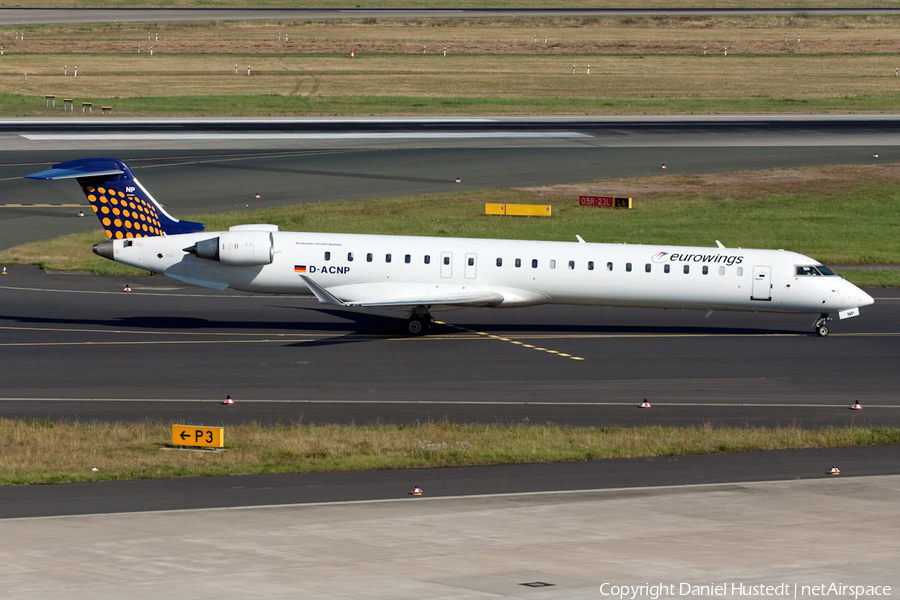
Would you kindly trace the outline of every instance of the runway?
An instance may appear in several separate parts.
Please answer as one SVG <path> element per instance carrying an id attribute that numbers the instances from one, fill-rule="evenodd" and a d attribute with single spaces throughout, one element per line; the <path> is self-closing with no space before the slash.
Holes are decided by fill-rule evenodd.
<path id="1" fill-rule="evenodd" d="M 174 214 L 181 216 L 245 208 L 462 190 L 519 187 L 657 175 L 665 163 L 667 174 L 694 174 L 833 164 L 868 164 L 900 161 L 900 118 L 890 116 L 724 117 L 501 119 L 211 119 L 192 121 L 166 120 L 0 120 L 0 180 L 0 248 L 95 228 L 94 220 L 75 217 L 87 204 L 81 192 L 70 182 L 35 182 L 21 177 L 73 158 L 114 155 L 127 161 L 143 184 Z"/>
<path id="2" fill-rule="evenodd" d="M 0 379 L 4 384 L 0 415 L 49 418 L 202 420 L 206 424 L 252 421 L 405 422 L 445 418 L 455 421 L 553 421 L 578 425 L 703 424 L 900 425 L 900 406 L 895 393 L 900 381 L 895 365 L 900 361 L 900 297 L 895 290 L 870 290 L 877 302 L 859 317 L 836 323 L 826 340 L 812 335 L 811 316 L 721 313 L 705 318 L 703 312 L 553 306 L 506 310 L 473 309 L 436 313 L 442 324 L 429 336 L 413 338 L 401 336 L 404 313 L 326 308 L 311 299 L 218 292 L 185 286 L 161 276 L 130 282 L 133 293 L 122 292 L 127 279 L 44 273 L 34 267 L 15 267 L 0 282 L 5 307 L 0 319 Z M 231 408 L 218 404 L 228 393 L 238 402 Z M 650 411 L 635 408 L 646 396 L 654 406 Z M 863 412 L 848 410 L 855 399 L 864 404 Z"/>
<path id="3" fill-rule="evenodd" d="M 866 15 L 897 14 L 898 10 L 893 8 L 804 8 L 800 11 L 792 8 L 767 8 L 763 9 L 731 8 L 590 9 L 576 8 L 531 9 L 520 7 L 511 9 L 405 9 L 365 9 L 355 8 L 327 9 L 235 9 L 231 8 L 143 9 L 139 8 L 111 9 L 80 8 L 72 9 L 22 8 L 0 9 L 0 25 L 29 24 L 140 22 L 228 21 L 343 20 L 366 18 L 395 19 L 500 18 L 530 18 L 656 16 L 725 16 L 792 15 L 799 13 L 806 15 Z"/>

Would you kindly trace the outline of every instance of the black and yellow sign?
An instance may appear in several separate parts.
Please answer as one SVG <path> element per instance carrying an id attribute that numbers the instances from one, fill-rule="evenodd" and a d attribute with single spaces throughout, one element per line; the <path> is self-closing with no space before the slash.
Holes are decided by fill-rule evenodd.
<path id="1" fill-rule="evenodd" d="M 224 427 L 210 427 L 183 425 L 172 425 L 172 445 L 179 446 L 213 447 L 220 448 L 224 447 Z"/>

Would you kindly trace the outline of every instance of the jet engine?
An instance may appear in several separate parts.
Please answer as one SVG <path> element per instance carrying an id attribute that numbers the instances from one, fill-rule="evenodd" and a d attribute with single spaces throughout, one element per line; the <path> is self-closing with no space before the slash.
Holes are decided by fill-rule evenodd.
<path id="1" fill-rule="evenodd" d="M 252 231 L 245 230 L 224 232 L 217 237 L 200 241 L 194 245 L 183 250 L 200 258 L 218 261 L 224 265 L 233 266 L 255 266 L 271 264 L 274 258 L 274 242 L 272 233 L 268 231 Z"/>

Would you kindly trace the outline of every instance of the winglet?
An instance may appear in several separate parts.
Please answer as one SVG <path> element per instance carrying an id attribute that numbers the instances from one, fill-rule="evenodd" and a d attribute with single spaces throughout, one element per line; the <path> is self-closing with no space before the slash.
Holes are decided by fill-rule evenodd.
<path id="1" fill-rule="evenodd" d="M 586 243 L 584 239 L 579 235 L 576 234 L 575 238 L 576 237 L 579 243 Z"/>
<path id="2" fill-rule="evenodd" d="M 718 247 L 719 248 L 725 248 L 725 247 L 719 240 L 715 240 Z"/>
<path id="3" fill-rule="evenodd" d="M 324 288 L 305 275 L 300 275 L 301 279 L 305 282 L 309 289 L 322 304 L 338 306 L 349 306 L 348 304 L 342 301 L 329 292 Z"/>

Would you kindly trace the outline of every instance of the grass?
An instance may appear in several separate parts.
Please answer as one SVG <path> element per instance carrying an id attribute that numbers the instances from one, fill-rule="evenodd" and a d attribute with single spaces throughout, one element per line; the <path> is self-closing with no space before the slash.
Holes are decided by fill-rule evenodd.
<path id="1" fill-rule="evenodd" d="M 303 424 L 271 426 L 252 424 L 225 427 L 225 453 L 160 451 L 171 439 L 171 425 L 158 422 L 122 423 L 56 423 L 45 420 L 0 420 L 0 484 L 53 483 L 104 480 L 270 473 L 344 471 L 569 461 L 614 458 L 707 454 L 795 448 L 820 448 L 900 444 L 900 429 L 856 427 L 807 430 L 794 426 L 771 428 L 749 427 L 702 427 L 580 428 L 552 425 L 451 424 L 443 421 L 410 425 L 325 425 Z"/>
<path id="2" fill-rule="evenodd" d="M 14 39 L 18 28 L 0 28 L 5 53 L 0 68 L 0 116 L 55 116 L 78 119 L 95 117 L 45 107 L 45 93 L 113 107 L 114 115 L 243 115 L 552 114 L 636 114 L 898 112 L 896 55 L 900 50 L 900 17 L 891 15 L 822 17 L 791 15 L 774 17 L 662 17 L 530 19 L 414 19 L 402 21 L 365 20 L 263 23 L 187 23 L 38 26 L 27 28 L 25 41 Z"/>
<path id="3" fill-rule="evenodd" d="M 896 164 L 779 170 L 703 176 L 666 176 L 590 183 L 537 190 L 508 189 L 442 193 L 359 201 L 308 204 L 184 217 L 206 223 L 208 231 L 219 231 L 240 223 L 274 223 L 286 231 L 296 231 L 573 241 L 576 234 L 591 242 L 712 246 L 717 238 L 729 247 L 782 248 L 809 255 L 827 264 L 891 264 L 900 258 L 900 170 Z M 106 238 L 98 226 L 96 231 L 22 245 L 0 252 L 2 264 L 37 264 L 48 270 L 82 270 L 107 275 L 141 273 L 93 255 L 91 245 Z M 553 205 L 553 218 L 485 217 L 485 202 Z M 602 195 L 612 193 L 636 197 L 634 210 L 616 211 L 577 206 L 578 194 Z M 899 285 L 900 271 L 844 271 L 846 278 L 862 285 Z"/>
<path id="4" fill-rule="evenodd" d="M 367 0 L 363 3 L 344 0 L 309 0 L 301 2 L 297 0 L 239 0 L 42 0 L 39 5 L 43 8 L 270 8 L 332 8 L 336 9 L 353 8 L 436 8 L 432 0 Z M 661 3 L 656 0 L 633 0 L 628 3 L 629 8 L 726 8 L 791 8 L 800 11 L 812 8 L 861 8 L 894 7 L 894 3 L 889 0 L 755 0 L 719 0 L 712 2 L 705 0 L 671 0 Z M 513 9 L 536 8 L 560 8 L 557 3 L 546 0 L 444 0 L 440 5 L 440 9 L 459 8 L 500 8 Z M 572 7 L 583 8 L 622 8 L 622 3 L 617 0 L 580 0 Z M 24 0 L 0 0 L 0 8 L 15 8 L 32 6 Z"/>

